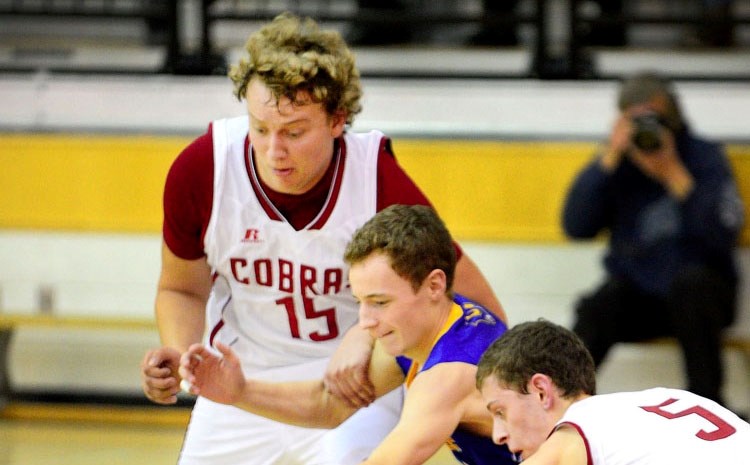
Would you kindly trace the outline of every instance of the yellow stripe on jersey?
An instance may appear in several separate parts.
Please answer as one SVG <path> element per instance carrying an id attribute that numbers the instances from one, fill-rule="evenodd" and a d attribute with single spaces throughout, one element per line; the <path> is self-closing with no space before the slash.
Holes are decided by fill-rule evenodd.
<path id="1" fill-rule="evenodd" d="M 453 325 L 457 321 L 464 316 L 462 308 L 454 302 L 444 324 L 430 346 L 431 350 L 440 339 Z M 409 370 L 405 378 L 405 386 L 408 388 L 411 384 L 413 380 L 419 372 L 421 366 L 419 362 L 412 360 Z"/>
<path id="2" fill-rule="evenodd" d="M 464 317 L 464 313 L 462 308 L 458 304 L 454 302 L 449 313 L 447 318 L 441 329 L 433 341 L 430 347 L 432 349 L 435 345 L 446 332 L 452 327 L 455 322 Z"/>

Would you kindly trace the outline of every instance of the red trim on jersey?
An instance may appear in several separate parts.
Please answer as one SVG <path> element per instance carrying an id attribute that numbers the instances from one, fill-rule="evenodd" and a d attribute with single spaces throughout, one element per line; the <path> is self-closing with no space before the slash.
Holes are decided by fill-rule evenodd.
<path id="1" fill-rule="evenodd" d="M 213 344 L 215 337 L 219 331 L 224 325 L 225 323 L 223 319 L 217 323 L 211 331 L 210 333 L 209 340 L 209 346 L 213 347 Z"/>
<path id="2" fill-rule="evenodd" d="M 322 228 L 330 217 L 333 210 L 337 203 L 342 183 L 344 173 L 346 156 L 346 144 L 342 137 L 339 144 L 338 156 L 336 156 L 334 173 L 331 187 L 322 210 L 313 224 L 306 229 L 315 230 Z"/>
<path id="3" fill-rule="evenodd" d="M 332 196 L 332 188 L 340 189 L 340 178 L 336 179 L 340 165 L 339 155 L 342 138 L 335 140 L 332 158 L 322 178 L 309 190 L 302 194 L 289 194 L 277 192 L 264 183 L 258 174 L 254 160 L 255 154 L 251 143 L 248 143 L 245 149 L 245 162 L 246 170 L 255 194 L 269 218 L 278 221 L 285 221 L 296 230 L 311 229 L 314 222 L 319 228 L 324 225 L 335 205 L 328 204 Z M 324 217 L 323 222 L 319 221 L 321 217 Z"/>
<path id="4" fill-rule="evenodd" d="M 256 197 L 264 210 L 271 220 L 278 221 L 284 221 L 284 219 L 278 210 L 274 206 L 268 197 L 266 196 L 256 172 L 252 157 L 252 152 L 250 145 L 249 137 L 246 136 L 244 144 L 244 153 L 245 165 L 249 180 Z"/>
<path id="5" fill-rule="evenodd" d="M 590 446 L 586 435 L 582 429 L 577 424 L 572 422 L 567 421 L 561 423 L 556 426 L 552 432 L 548 437 L 563 426 L 569 426 L 574 428 L 578 433 L 582 439 L 584 443 L 586 449 L 587 459 L 587 465 L 595 465 L 592 458 Z"/>

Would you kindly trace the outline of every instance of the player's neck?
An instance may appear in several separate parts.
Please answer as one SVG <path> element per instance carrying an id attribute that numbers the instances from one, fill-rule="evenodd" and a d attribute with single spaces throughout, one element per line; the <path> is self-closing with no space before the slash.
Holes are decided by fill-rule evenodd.
<path id="1" fill-rule="evenodd" d="M 448 322 L 451 313 L 454 307 L 454 302 L 447 297 L 438 301 L 428 311 L 435 315 L 431 326 L 431 330 L 424 337 L 421 344 L 410 351 L 407 356 L 416 361 L 423 366 L 440 336 L 445 332 L 445 327 Z"/>

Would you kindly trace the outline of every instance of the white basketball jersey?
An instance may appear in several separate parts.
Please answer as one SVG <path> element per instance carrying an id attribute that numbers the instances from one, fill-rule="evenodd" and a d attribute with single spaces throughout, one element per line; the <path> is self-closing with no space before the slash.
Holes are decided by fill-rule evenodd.
<path id="1" fill-rule="evenodd" d="M 348 269 L 343 260 L 343 253 L 354 231 L 375 214 L 377 190 L 377 162 L 382 133 L 375 131 L 364 134 L 346 134 L 336 163 L 334 179 L 325 204 L 317 216 L 303 229 L 295 230 L 275 209 L 267 198 L 258 199 L 251 183 L 259 184 L 252 161 L 246 158 L 245 142 L 248 131 L 248 117 L 243 117 L 213 121 L 214 167 L 214 182 L 212 210 L 204 241 L 208 262 L 216 276 L 207 309 L 208 341 L 218 340 L 231 345 L 241 358 L 246 376 L 270 368 L 305 363 L 330 356 L 340 341 L 341 337 L 358 320 L 358 308 L 350 292 L 348 281 Z"/>
<path id="2" fill-rule="evenodd" d="M 573 403 L 558 424 L 566 423 L 576 428 L 585 440 L 591 460 L 589 465 L 661 465 L 668 464 L 691 465 L 704 465 L 710 463 L 750 463 L 750 425 L 729 410 L 710 400 L 683 390 L 663 388 L 656 388 L 643 391 L 598 395 Z"/>

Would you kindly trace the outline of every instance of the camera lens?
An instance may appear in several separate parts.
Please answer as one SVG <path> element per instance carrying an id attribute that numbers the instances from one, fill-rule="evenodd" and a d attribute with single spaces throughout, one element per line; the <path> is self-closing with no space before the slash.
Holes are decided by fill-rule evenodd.
<path id="1" fill-rule="evenodd" d="M 634 117 L 632 121 L 633 123 L 632 143 L 639 149 L 645 152 L 652 152 L 661 148 L 661 130 L 662 126 L 660 121 L 658 115 L 648 113 Z"/>

